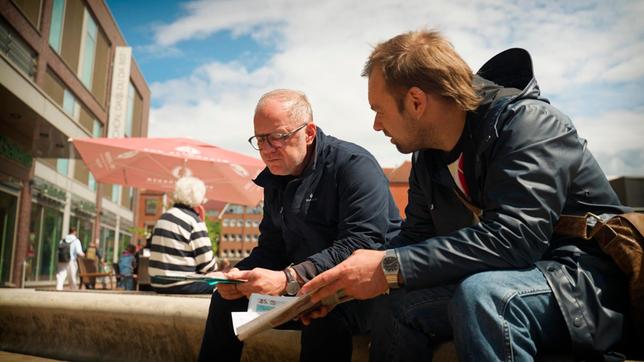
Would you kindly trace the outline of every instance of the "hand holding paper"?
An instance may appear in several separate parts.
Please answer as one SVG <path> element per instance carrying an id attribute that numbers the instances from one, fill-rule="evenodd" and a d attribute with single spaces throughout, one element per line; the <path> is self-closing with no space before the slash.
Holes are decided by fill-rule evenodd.
<path id="1" fill-rule="evenodd" d="M 227 300 L 233 300 L 238 299 L 244 297 L 244 294 L 240 292 L 237 288 L 237 284 L 221 284 L 223 285 L 218 285 L 217 290 L 222 297 Z M 234 279 L 235 274 L 234 273 L 240 271 L 236 268 L 232 268 L 228 273 L 224 273 L 218 272 L 216 273 L 221 273 L 224 277 L 230 279 Z M 230 273 L 233 273 L 232 276 Z"/>
<path id="2" fill-rule="evenodd" d="M 384 293 L 388 290 L 388 285 L 380 265 L 384 255 L 384 251 L 359 249 L 355 251 L 351 256 L 336 266 L 318 275 L 302 287 L 300 294 L 311 293 L 311 302 L 316 303 L 321 300 L 336 294 L 339 290 L 343 290 L 346 296 L 357 299 L 369 299 Z"/>
<path id="3" fill-rule="evenodd" d="M 237 286 L 237 290 L 248 297 L 253 293 L 272 295 L 279 295 L 284 291 L 286 284 L 286 275 L 281 271 L 276 271 L 260 268 L 255 268 L 251 270 L 239 271 L 232 271 L 226 274 L 227 278 L 247 280 L 246 282 Z"/>
<path id="4" fill-rule="evenodd" d="M 273 296 L 257 294 L 252 294 L 249 300 L 248 312 L 232 312 L 233 326 L 235 333 L 241 341 L 251 336 L 261 332 L 281 325 L 289 321 L 296 319 L 300 316 L 322 306 L 331 309 L 336 305 L 352 299 L 344 295 L 343 291 L 341 291 L 317 303 L 311 303 L 310 294 L 295 297 Z"/>

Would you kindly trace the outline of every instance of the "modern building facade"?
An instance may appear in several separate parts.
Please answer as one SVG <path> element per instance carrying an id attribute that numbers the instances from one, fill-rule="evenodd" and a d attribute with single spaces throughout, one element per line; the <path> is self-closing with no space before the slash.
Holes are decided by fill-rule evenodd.
<path id="1" fill-rule="evenodd" d="M 257 245 L 259 236 L 259 225 L 263 216 L 263 205 L 256 207 L 251 207 L 228 204 L 222 211 L 219 218 L 222 226 L 221 233 L 221 239 L 219 243 L 218 256 L 222 258 L 227 258 L 232 261 L 239 260 L 249 255 L 251 250 Z"/>
<path id="2" fill-rule="evenodd" d="M 124 136 L 147 136 L 150 91 L 135 62 L 128 63 L 129 76 L 118 88 L 114 86 L 116 54 L 127 45 L 105 2 L 100 0 L 0 0 L 0 285 L 27 286 L 49 285 L 55 280 L 57 243 L 73 225 L 85 247 L 91 239 L 100 241 L 100 249 L 108 262 L 116 259 L 120 248 L 132 240 L 137 193 L 133 189 L 114 185 L 98 184 L 81 160 L 77 158 L 69 139 L 106 136 L 114 113 L 115 94 L 127 102 L 118 102 L 125 120 L 121 128 Z"/>
<path id="3" fill-rule="evenodd" d="M 139 244 L 145 247 L 146 238 L 152 235 L 152 232 L 156 223 L 161 216 L 167 209 L 168 198 L 165 192 L 149 190 L 140 190 L 139 197 L 138 209 L 136 213 L 136 228 L 138 232 L 133 235 L 134 238 L 132 242 L 134 244 Z"/>

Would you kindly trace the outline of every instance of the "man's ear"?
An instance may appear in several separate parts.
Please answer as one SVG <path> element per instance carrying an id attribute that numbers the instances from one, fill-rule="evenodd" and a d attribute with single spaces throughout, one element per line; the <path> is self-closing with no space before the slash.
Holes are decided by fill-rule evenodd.
<path id="1" fill-rule="evenodd" d="M 416 119 L 420 119 L 424 113 L 427 106 L 427 94 L 423 90 L 418 87 L 411 87 L 407 92 L 405 96 L 405 107 L 407 111 L 410 115 Z"/>
<path id="2" fill-rule="evenodd" d="M 315 138 L 317 130 L 316 126 L 313 122 L 309 122 L 305 128 L 306 140 L 307 145 L 311 144 Z"/>

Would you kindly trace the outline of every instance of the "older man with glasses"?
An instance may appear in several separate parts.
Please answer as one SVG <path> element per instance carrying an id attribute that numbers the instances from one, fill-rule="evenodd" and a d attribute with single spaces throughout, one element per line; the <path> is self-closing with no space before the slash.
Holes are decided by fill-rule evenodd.
<path id="1" fill-rule="evenodd" d="M 224 276 L 248 281 L 235 285 L 219 285 L 212 298 L 199 360 L 236 361 L 240 360 L 243 344 L 234 335 L 230 312 L 235 311 L 246 311 L 250 293 L 277 295 L 295 295 L 304 283 L 341 262 L 358 249 L 375 249 L 398 233 L 400 225 L 400 216 L 389 190 L 388 181 L 376 160 L 368 151 L 354 144 L 326 135 L 314 124 L 310 105 L 304 93 L 291 90 L 274 90 L 262 96 L 257 105 L 254 118 L 254 135 L 248 141 L 260 154 L 267 167 L 254 182 L 264 188 L 264 210 L 258 246 Z M 305 328 L 298 322 L 289 323 L 285 328 L 302 329 L 300 360 L 350 361 L 352 352 L 352 334 L 368 332 L 370 303 L 352 301 L 338 306 L 329 314 L 330 318 L 318 319 Z"/>

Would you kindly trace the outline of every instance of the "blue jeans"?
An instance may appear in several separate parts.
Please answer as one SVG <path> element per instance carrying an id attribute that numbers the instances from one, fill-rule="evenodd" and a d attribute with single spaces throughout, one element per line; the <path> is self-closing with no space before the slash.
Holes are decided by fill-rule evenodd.
<path id="1" fill-rule="evenodd" d="M 120 283 L 122 288 L 123 287 L 126 290 L 134 290 L 134 283 L 133 276 L 131 275 L 123 275 Z"/>
<path id="2" fill-rule="evenodd" d="M 532 361 L 538 353 L 546 351 L 553 346 L 565 347 L 570 345 L 567 327 L 553 294 L 543 274 L 536 268 L 521 270 L 492 271 L 475 274 L 454 285 L 409 291 L 403 289 L 393 290 L 391 294 L 379 297 L 376 302 L 374 315 L 379 317 L 374 319 L 370 357 L 371 361 L 431 361 L 433 347 L 442 340 L 453 338 L 460 361 Z"/>

